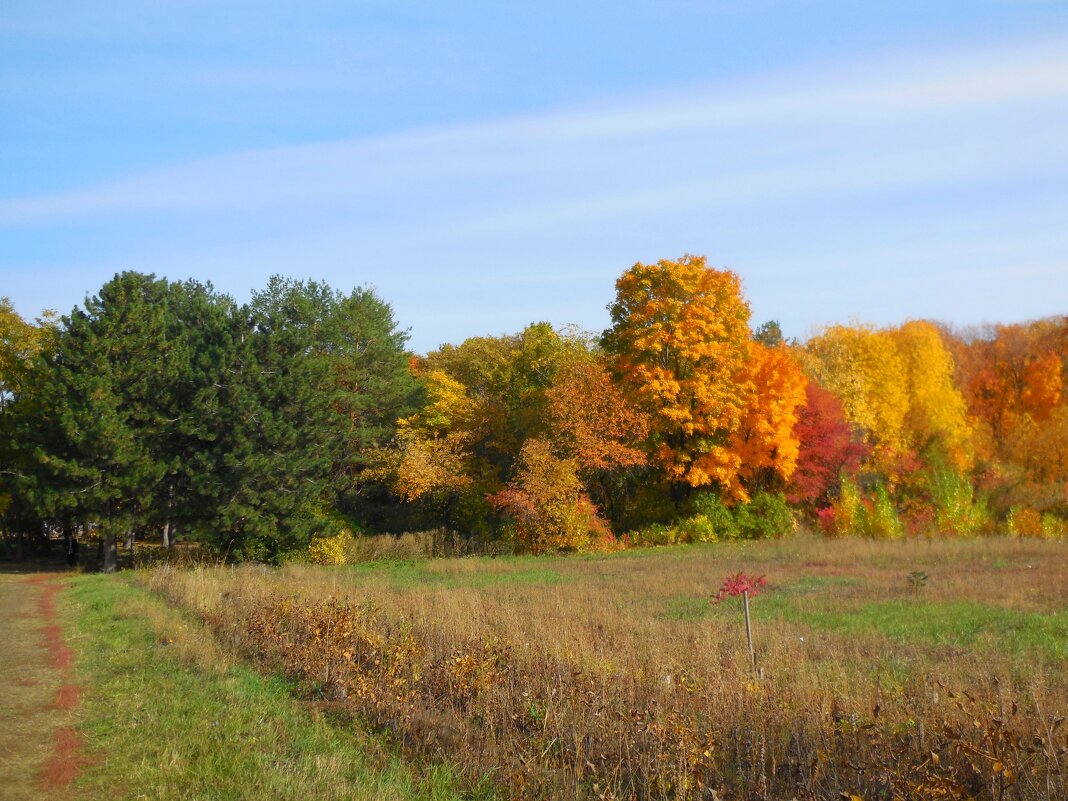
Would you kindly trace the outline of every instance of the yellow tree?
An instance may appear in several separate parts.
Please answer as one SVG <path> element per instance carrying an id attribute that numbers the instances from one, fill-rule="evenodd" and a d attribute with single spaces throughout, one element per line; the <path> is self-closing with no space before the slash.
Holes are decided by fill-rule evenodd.
<path id="1" fill-rule="evenodd" d="M 891 334 L 866 325 L 835 325 L 827 328 L 807 343 L 808 362 L 818 383 L 841 399 L 847 419 L 863 430 L 878 462 L 886 467 L 909 446 L 905 423 L 909 412 L 908 371 Z"/>
<path id="2" fill-rule="evenodd" d="M 458 492 L 472 484 L 468 471 L 468 445 L 478 424 L 478 404 L 468 396 L 465 387 L 440 370 L 433 370 L 424 377 L 428 402 L 418 414 L 398 420 L 398 452 L 393 458 L 393 485 L 398 495 L 410 502 L 436 492 Z"/>
<path id="3" fill-rule="evenodd" d="M 24 383 L 34 357 L 41 351 L 51 345 L 55 330 L 54 316 L 52 312 L 45 312 L 35 325 L 24 320 L 16 311 L 8 298 L 0 296 L 0 414 L 9 403 L 22 394 Z"/>
<path id="4" fill-rule="evenodd" d="M 484 463 L 484 472 L 495 473 L 502 478 L 508 476 L 523 444 L 528 438 L 545 436 L 548 418 L 546 392 L 552 384 L 560 363 L 570 359 L 572 351 L 582 347 L 576 341 L 559 335 L 548 323 L 535 323 L 515 335 L 470 338 L 457 346 L 447 345 L 427 355 L 420 365 L 425 372 L 440 371 L 463 387 L 468 397 L 478 404 L 479 416 L 476 435 L 470 446 Z"/>
<path id="5" fill-rule="evenodd" d="M 973 428 L 968 418 L 966 401 L 954 382 L 954 361 L 936 327 L 924 321 L 911 321 L 892 332 L 905 368 L 908 405 L 905 421 L 912 446 L 921 449 L 934 443 L 941 445 L 959 469 L 970 466 L 973 450 Z"/>
<path id="6" fill-rule="evenodd" d="M 513 478 L 503 490 L 490 496 L 490 502 L 508 516 L 515 527 L 516 540 L 523 550 L 535 553 L 558 550 L 577 550 L 589 545 L 593 539 L 606 537 L 610 533 L 583 489 L 583 485 L 577 473 L 577 464 L 574 459 L 557 457 L 547 439 L 533 438 L 524 443 L 519 456 Z"/>
<path id="7" fill-rule="evenodd" d="M 652 457 L 678 491 L 715 484 L 731 494 L 738 494 L 741 458 L 731 447 L 732 436 L 737 432 L 753 389 L 746 367 L 750 352 L 749 307 L 742 297 L 739 277 L 733 272 L 709 268 L 703 256 L 685 256 L 679 260 L 634 265 L 616 281 L 616 300 L 610 307 L 612 326 L 603 336 L 605 348 L 612 357 L 612 367 L 639 405 L 650 414 L 653 437 Z"/>

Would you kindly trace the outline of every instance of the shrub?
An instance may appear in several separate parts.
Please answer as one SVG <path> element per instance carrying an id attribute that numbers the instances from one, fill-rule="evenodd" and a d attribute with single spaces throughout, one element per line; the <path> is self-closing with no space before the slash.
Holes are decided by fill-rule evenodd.
<path id="1" fill-rule="evenodd" d="M 494 506 L 487 500 L 485 491 L 478 487 L 473 487 L 458 494 L 445 519 L 448 527 L 461 531 L 467 536 L 487 540 L 491 539 L 495 533 L 491 522 L 494 512 Z"/>
<path id="2" fill-rule="evenodd" d="M 1031 508 L 1023 507 L 1014 507 L 1010 512 L 1008 518 L 1008 526 L 1010 531 L 1020 537 L 1042 537 L 1044 533 L 1042 517 L 1039 512 Z"/>
<path id="3" fill-rule="evenodd" d="M 682 543 L 705 542 L 715 542 L 718 538 L 716 528 L 709 517 L 703 514 L 696 514 L 680 522 L 676 527 L 676 541 Z"/>
<path id="4" fill-rule="evenodd" d="M 985 502 L 976 500 L 972 483 L 966 475 L 948 466 L 934 466 L 929 471 L 926 482 L 934 509 L 938 533 L 971 536 L 978 534 L 989 525 L 990 516 Z"/>
<path id="5" fill-rule="evenodd" d="M 847 478 L 842 478 L 838 496 L 832 504 L 830 514 L 823 517 L 823 521 L 827 523 L 826 533 L 830 535 L 841 536 L 859 532 L 864 509 L 861 494 L 857 485 L 851 480 Z"/>
<path id="6" fill-rule="evenodd" d="M 835 509 L 832 505 L 817 510 L 817 524 L 821 532 L 829 536 L 837 535 L 837 525 Z"/>
<path id="7" fill-rule="evenodd" d="M 675 528 L 657 523 L 632 531 L 624 536 L 624 545 L 636 547 L 650 547 L 670 545 L 675 544 L 677 532 Z"/>
<path id="8" fill-rule="evenodd" d="M 863 505 L 863 513 L 861 517 L 860 533 L 876 538 L 897 538 L 903 536 L 904 528 L 891 499 L 888 491 L 885 486 L 879 485 L 876 490 L 874 497 Z"/>
<path id="9" fill-rule="evenodd" d="M 793 531 L 794 519 L 783 495 L 764 492 L 758 492 L 753 497 L 751 503 L 737 506 L 734 511 L 734 519 L 742 537 L 749 539 L 760 539 L 784 536 Z"/>
<path id="10" fill-rule="evenodd" d="M 343 565 L 349 562 L 350 555 L 355 547 L 355 538 L 352 532 L 346 528 L 333 536 L 314 536 L 307 547 L 307 560 L 314 563 L 324 565 Z"/>
<path id="11" fill-rule="evenodd" d="M 839 495 L 832 507 L 834 513 L 827 516 L 830 530 L 828 533 L 841 536 L 851 534 L 856 534 L 876 538 L 895 538 L 903 536 L 905 528 L 885 486 L 879 485 L 872 497 L 865 498 L 856 484 L 848 479 L 843 479 Z"/>
<path id="12" fill-rule="evenodd" d="M 1043 514 L 1030 507 L 1014 507 L 1009 514 L 1007 522 L 1010 531 L 1020 537 L 1029 537 L 1051 539 L 1059 539 L 1068 535 L 1068 524 L 1056 515 L 1048 512 Z"/>
<path id="13" fill-rule="evenodd" d="M 596 508 L 583 491 L 575 460 L 558 458 L 552 451 L 550 444 L 546 440 L 530 439 L 522 447 L 515 476 L 505 489 L 488 497 L 488 501 L 507 516 L 514 527 L 515 542 L 523 550 L 534 554 L 553 551 L 577 550 L 588 546 L 593 540 L 602 539 L 608 526 L 598 517 Z"/>
<path id="14" fill-rule="evenodd" d="M 911 537 L 927 536 L 937 533 L 937 514 L 933 506 L 926 502 L 914 500 L 906 503 L 901 515 L 906 534 Z"/>
<path id="15" fill-rule="evenodd" d="M 1068 524 L 1050 512 L 1042 515 L 1041 521 L 1042 531 L 1042 536 L 1047 539 L 1060 539 L 1066 536 L 1068 532 Z"/>
<path id="16" fill-rule="evenodd" d="M 705 518 L 713 530 L 716 540 L 734 540 L 740 538 L 742 535 L 735 513 L 725 505 L 718 494 L 705 492 L 696 496 L 692 505 L 695 515 Z"/>

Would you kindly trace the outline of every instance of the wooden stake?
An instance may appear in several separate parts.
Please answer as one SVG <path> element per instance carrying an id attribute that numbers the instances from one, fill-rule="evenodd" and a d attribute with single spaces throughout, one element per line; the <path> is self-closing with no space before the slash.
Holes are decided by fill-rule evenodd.
<path id="1" fill-rule="evenodd" d="M 743 591 L 744 610 L 746 627 L 747 641 L 751 659 L 752 666 L 755 671 L 756 668 L 756 661 L 751 629 L 749 602 L 747 591 Z"/>

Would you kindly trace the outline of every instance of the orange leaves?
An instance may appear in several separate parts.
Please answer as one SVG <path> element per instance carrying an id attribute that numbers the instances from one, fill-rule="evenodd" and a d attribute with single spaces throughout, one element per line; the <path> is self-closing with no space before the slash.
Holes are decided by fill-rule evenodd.
<path id="1" fill-rule="evenodd" d="M 985 329 L 969 337 L 949 337 L 957 356 L 966 400 L 984 438 L 983 455 L 1021 468 L 1028 481 L 1047 486 L 1041 493 L 1051 498 L 1055 487 L 1068 481 L 1068 406 L 1064 391 L 1065 371 L 1068 366 L 1068 318 L 1057 318 L 1016 325 L 1001 325 Z M 1025 492 L 1018 500 L 1031 503 Z"/>
<path id="2" fill-rule="evenodd" d="M 650 421 L 648 415 L 637 409 L 613 382 L 603 363 L 594 357 L 576 360 L 558 374 L 547 394 L 555 438 L 565 450 L 573 455 L 580 469 L 588 471 L 603 471 L 643 465 L 647 457 L 636 445 L 648 436 Z"/>
<path id="3" fill-rule="evenodd" d="M 969 339 L 950 338 L 962 367 L 962 384 L 971 413 L 989 425 L 995 439 L 1009 432 L 1024 413 L 1040 421 L 1047 419 L 1054 409 L 1064 403 L 1063 389 L 1065 361 L 1068 356 L 1068 318 L 1060 321 L 1044 320 L 1021 325 L 1001 325 L 985 330 Z"/>
<path id="4" fill-rule="evenodd" d="M 613 325 L 604 338 L 622 383 L 650 415 L 654 438 L 653 459 L 672 482 L 697 487 L 715 485 L 735 499 L 748 499 L 747 487 L 772 473 L 784 481 L 794 472 L 799 444 L 794 434 L 798 408 L 805 403 L 806 378 L 785 347 L 770 348 L 751 339 L 749 309 L 741 293 L 740 279 L 732 272 L 708 268 L 704 257 L 686 256 L 677 262 L 661 261 L 654 265 L 636 264 L 617 281 L 617 298 L 611 309 Z"/>
<path id="5" fill-rule="evenodd" d="M 807 380 L 797 363 L 784 347 L 770 348 L 753 342 L 748 371 L 754 390 L 744 411 L 740 426 L 732 438 L 731 450 L 738 455 L 741 463 L 739 474 L 743 480 L 753 480 L 761 470 L 772 471 L 784 481 L 789 480 L 797 464 L 800 443 L 795 433 L 800 408 L 805 405 Z"/>
<path id="6" fill-rule="evenodd" d="M 1062 402 L 1063 384 L 1063 368 L 1061 357 L 1054 351 L 1039 352 L 1029 360 L 1023 371 L 1023 384 L 1020 394 L 1020 406 L 1035 419 L 1041 421 L 1048 420 L 1053 410 Z"/>
<path id="7" fill-rule="evenodd" d="M 742 296 L 739 277 L 732 272 L 708 268 L 704 257 L 685 256 L 677 262 L 663 260 L 653 265 L 636 264 L 616 281 L 616 301 L 610 308 L 613 326 L 605 335 L 605 346 L 613 358 L 613 368 L 639 405 L 650 414 L 657 442 L 653 456 L 671 480 L 696 486 L 714 483 L 733 485 L 740 463 L 726 444 L 730 435 L 738 429 L 753 385 L 744 370 L 750 354 L 749 309 Z"/>

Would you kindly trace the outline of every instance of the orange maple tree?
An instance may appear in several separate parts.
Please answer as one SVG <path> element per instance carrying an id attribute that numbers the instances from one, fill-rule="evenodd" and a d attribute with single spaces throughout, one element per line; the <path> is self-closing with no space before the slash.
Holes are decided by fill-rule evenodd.
<path id="1" fill-rule="evenodd" d="M 807 380 L 800 367 L 784 346 L 769 348 L 755 341 L 752 345 L 747 371 L 754 389 L 744 409 L 740 424 L 731 439 L 730 448 L 740 461 L 739 477 L 745 489 L 766 488 L 785 484 L 791 477 L 797 464 L 800 443 L 796 430 L 800 408 L 805 406 Z"/>
<path id="2" fill-rule="evenodd" d="M 702 256 L 685 256 L 677 261 L 662 260 L 652 265 L 637 263 L 616 281 L 616 300 L 610 307 L 612 326 L 604 335 L 604 345 L 612 357 L 612 368 L 640 406 L 650 414 L 654 443 L 652 458 L 676 487 L 718 485 L 728 493 L 739 494 L 741 457 L 731 446 L 732 435 L 740 428 L 754 385 L 746 369 L 751 350 L 748 306 L 742 296 L 739 277 L 734 272 L 710 268 Z"/>
<path id="3" fill-rule="evenodd" d="M 634 406 L 615 383 L 601 358 L 591 357 L 574 359 L 565 369 L 559 371 L 547 395 L 554 440 L 562 450 L 575 459 L 581 472 L 590 473 L 644 465 L 648 459 L 639 446 L 648 435 L 650 423 L 648 415 Z"/>

